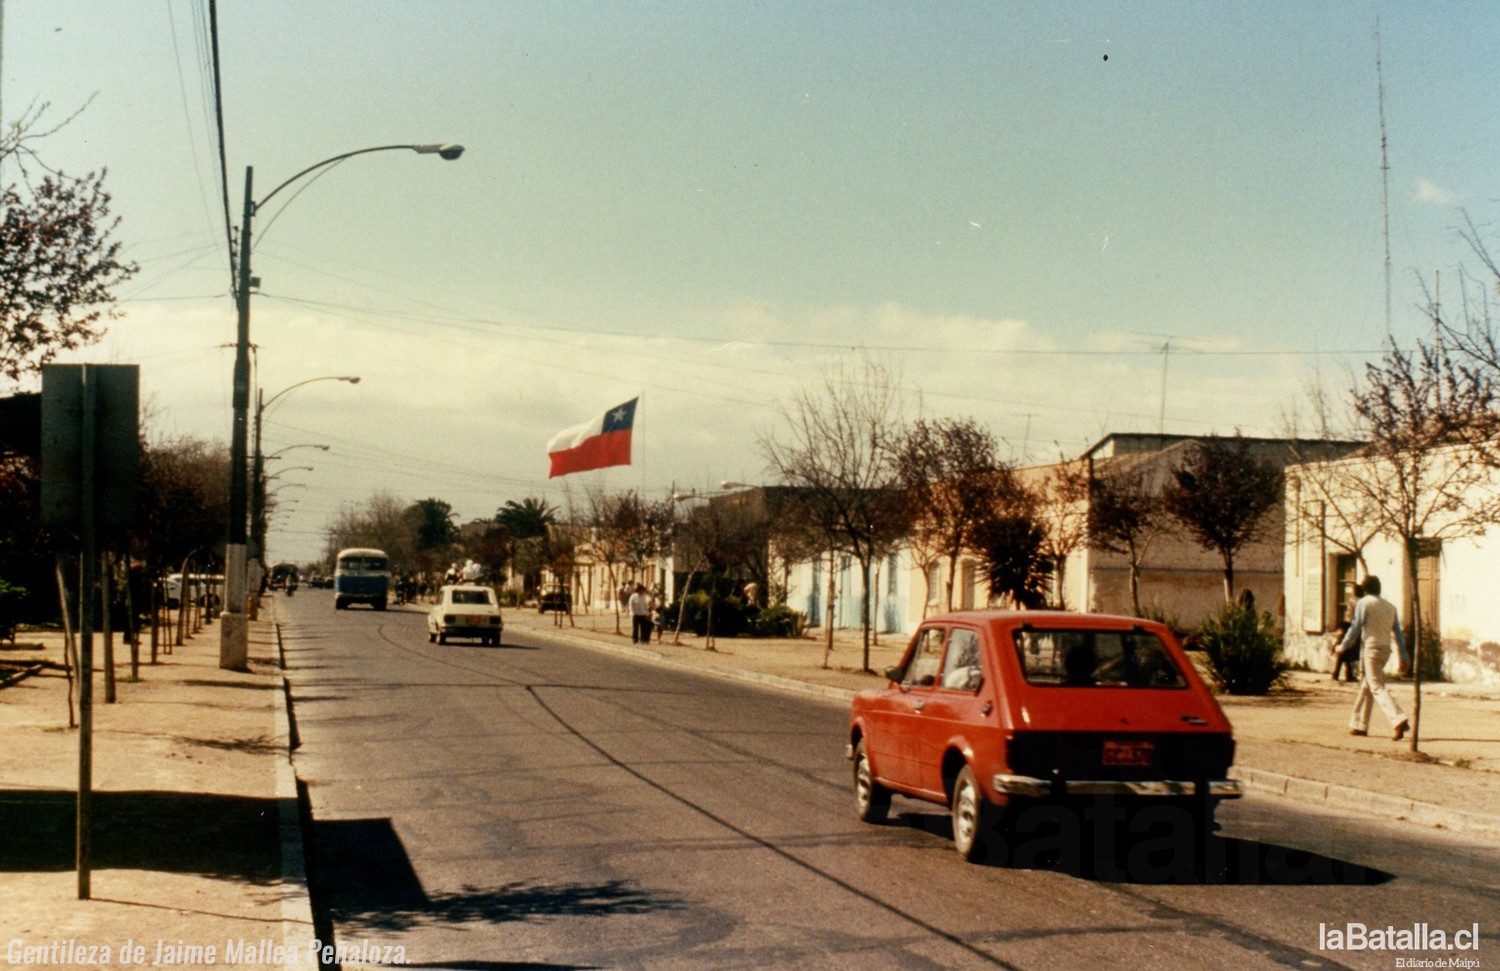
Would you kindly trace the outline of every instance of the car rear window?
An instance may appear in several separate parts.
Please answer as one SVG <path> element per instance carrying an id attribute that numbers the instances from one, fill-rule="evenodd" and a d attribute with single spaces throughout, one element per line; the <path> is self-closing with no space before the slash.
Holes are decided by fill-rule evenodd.
<path id="1" fill-rule="evenodd" d="M 493 603 L 492 591 L 484 590 L 457 590 L 452 592 L 452 602 L 456 604 L 464 604 L 473 605 L 477 604 L 486 605 Z"/>
<path id="2" fill-rule="evenodd" d="M 339 560 L 338 567 L 345 571 L 383 571 L 387 569 L 388 561 L 382 557 L 370 557 L 350 556 Z"/>
<path id="3" fill-rule="evenodd" d="M 1017 654 L 1026 682 L 1042 686 L 1079 687 L 1180 688 L 1187 686 L 1183 676 L 1165 646 L 1155 634 L 1141 630 L 1050 630 L 1020 629 L 1014 635 Z"/>

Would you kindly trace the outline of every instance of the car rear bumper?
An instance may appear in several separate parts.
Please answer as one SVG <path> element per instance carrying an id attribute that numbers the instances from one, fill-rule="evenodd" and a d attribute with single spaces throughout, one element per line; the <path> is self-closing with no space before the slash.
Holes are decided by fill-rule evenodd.
<path id="1" fill-rule="evenodd" d="M 996 791 L 1004 795 L 1032 798 L 1098 796 L 1165 798 L 1205 795 L 1215 799 L 1238 798 L 1243 794 L 1239 780 L 1210 780 L 1201 784 L 1207 791 L 1201 790 L 1199 782 L 1180 780 L 1054 780 L 997 773 L 993 778 L 993 785 Z"/>

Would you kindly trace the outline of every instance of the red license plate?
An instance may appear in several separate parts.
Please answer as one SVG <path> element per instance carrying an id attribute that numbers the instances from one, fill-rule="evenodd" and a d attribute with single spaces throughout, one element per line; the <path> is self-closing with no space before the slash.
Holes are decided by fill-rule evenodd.
<path id="1" fill-rule="evenodd" d="M 1155 746 L 1151 741 L 1130 741 L 1104 740 L 1102 751 L 1102 763 L 1106 766 L 1129 767 L 1148 767 L 1154 764 Z"/>

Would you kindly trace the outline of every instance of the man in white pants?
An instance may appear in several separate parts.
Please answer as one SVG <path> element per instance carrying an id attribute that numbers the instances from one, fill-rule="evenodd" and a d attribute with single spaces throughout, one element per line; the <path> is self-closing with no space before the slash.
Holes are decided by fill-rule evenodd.
<path id="1" fill-rule="evenodd" d="M 1390 657 L 1394 643 L 1405 654 L 1405 646 L 1396 606 L 1380 597 L 1381 585 L 1379 578 L 1372 575 L 1366 577 L 1363 583 L 1365 594 L 1356 604 L 1351 624 L 1338 649 L 1342 653 L 1357 644 L 1361 645 L 1361 671 L 1360 685 L 1350 717 L 1350 735 L 1367 736 L 1372 709 L 1377 703 L 1391 723 L 1394 740 L 1401 741 L 1409 727 L 1408 720 L 1386 686 L 1384 669 Z"/>

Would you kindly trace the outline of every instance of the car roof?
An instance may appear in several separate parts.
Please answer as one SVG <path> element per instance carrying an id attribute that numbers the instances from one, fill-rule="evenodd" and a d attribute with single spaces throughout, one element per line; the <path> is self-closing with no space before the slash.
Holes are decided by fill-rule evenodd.
<path id="1" fill-rule="evenodd" d="M 1132 616 L 1048 610 L 982 610 L 978 611 L 956 611 L 931 616 L 922 622 L 962 623 L 983 626 L 1062 628 L 1127 629 L 1137 627 L 1161 628 L 1159 622 Z"/>
<path id="2" fill-rule="evenodd" d="M 492 587 L 482 584 L 447 584 L 439 588 L 443 591 L 474 590 L 493 591 Z"/>

